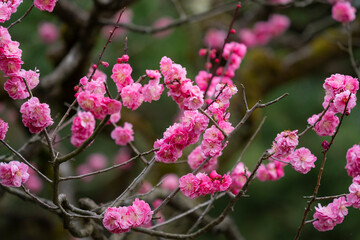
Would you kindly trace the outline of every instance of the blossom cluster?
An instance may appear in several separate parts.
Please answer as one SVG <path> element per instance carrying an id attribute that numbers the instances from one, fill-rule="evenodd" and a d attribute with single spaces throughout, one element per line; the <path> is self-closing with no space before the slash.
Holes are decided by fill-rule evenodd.
<path id="1" fill-rule="evenodd" d="M 9 127 L 7 122 L 3 121 L 5 120 L 0 119 L 0 140 L 4 140 Z"/>
<path id="2" fill-rule="evenodd" d="M 28 170 L 28 166 L 25 164 L 21 162 L 15 161 L 11 161 L 8 163 L 0 163 L 0 182 L 3 186 L 12 187 L 20 187 L 22 183 L 26 183 L 29 178 Z"/>
<path id="3" fill-rule="evenodd" d="M 318 207 L 314 207 L 316 211 L 313 217 L 317 220 L 313 222 L 313 225 L 317 230 L 322 231 L 327 231 L 331 230 L 338 224 L 342 223 L 344 219 L 344 218 L 348 213 L 347 207 L 351 204 L 346 201 L 345 197 L 339 197 L 341 198 L 334 199 L 333 202 L 324 207 L 319 203 Z"/>
<path id="4" fill-rule="evenodd" d="M 360 175 L 360 145 L 355 145 L 349 149 L 348 150 L 346 156 L 347 163 L 345 167 L 349 176 L 353 177 L 353 178 L 359 175 Z"/>
<path id="5" fill-rule="evenodd" d="M 0 27 L 0 71 L 4 72 L 4 76 L 8 78 L 4 85 L 4 88 L 12 99 L 24 99 L 30 96 L 24 81 L 26 81 L 28 86 L 30 90 L 34 88 L 38 85 L 39 81 L 39 74 L 36 70 L 34 71 L 30 70 L 26 71 L 20 68 L 23 63 L 21 59 L 22 55 L 22 51 L 19 47 L 19 42 L 10 40 L 12 39 L 7 29 L 1 26 Z"/>
<path id="6" fill-rule="evenodd" d="M 160 71 L 164 77 L 164 81 L 166 86 L 169 90 L 167 95 L 171 96 L 174 101 L 179 105 L 180 109 L 187 110 L 196 110 L 202 106 L 204 102 L 203 96 L 202 92 L 198 86 L 193 84 L 190 79 L 186 78 L 186 69 L 180 65 L 175 63 L 168 57 L 164 56 L 160 62 Z"/>
<path id="7" fill-rule="evenodd" d="M 44 11 L 52 12 L 56 4 L 57 0 L 34 0 L 34 6 L 39 9 L 39 10 Z"/>
<path id="8" fill-rule="evenodd" d="M 131 76 L 132 70 L 130 64 L 126 63 L 128 59 L 127 55 L 123 55 L 118 61 L 119 63 L 113 66 L 111 78 L 116 83 L 117 89 L 120 94 L 124 106 L 130 109 L 135 110 L 144 102 L 142 101 L 148 102 L 155 101 L 159 100 L 164 88 L 160 81 L 161 75 L 158 70 L 146 70 L 146 76 L 150 78 L 149 83 L 142 86 L 139 82 L 134 82 Z"/>
<path id="9" fill-rule="evenodd" d="M 214 101 L 212 101 L 208 107 L 208 113 L 211 113 L 214 117 L 221 129 L 227 134 L 229 134 L 233 129 L 230 122 L 228 121 L 230 117 L 230 113 L 226 111 L 229 108 L 230 104 L 230 100 L 232 96 L 236 94 L 238 90 L 235 85 L 231 84 L 217 84 L 215 90 L 215 94 L 214 94 L 216 97 Z"/>
<path id="10" fill-rule="evenodd" d="M 271 39 L 276 37 L 284 33 L 290 26 L 290 22 L 289 18 L 283 15 L 278 14 L 274 14 L 269 17 L 268 21 L 262 21 L 258 22 L 254 25 L 253 29 L 249 29 L 245 28 L 239 31 L 239 35 L 240 41 L 246 45 L 246 46 L 251 47 L 261 45 L 266 45 Z"/>
<path id="11" fill-rule="evenodd" d="M 206 158 L 202 150 L 201 151 L 201 146 L 197 146 L 188 156 L 188 164 L 190 167 L 190 168 L 194 170 L 200 166 L 206 159 Z M 202 170 L 206 172 L 210 172 L 213 170 L 217 169 L 218 161 L 217 157 L 213 157 L 203 166 Z"/>
<path id="12" fill-rule="evenodd" d="M 89 138 L 92 134 L 95 128 L 95 119 L 91 112 L 81 112 L 79 111 L 73 121 L 71 129 L 72 133 L 71 139 L 71 143 L 76 147 L 78 147 Z"/>
<path id="13" fill-rule="evenodd" d="M 231 173 L 230 176 L 232 180 L 231 188 L 231 192 L 235 194 L 238 194 L 246 182 L 249 177 L 250 177 L 251 173 L 245 166 L 243 162 L 239 162 Z"/>
<path id="14" fill-rule="evenodd" d="M 107 115 L 117 114 L 121 109 L 122 105 L 121 102 L 104 96 L 106 92 L 105 86 L 106 78 L 107 78 L 105 74 L 99 70 L 96 70 L 94 75 L 93 75 L 92 79 L 88 79 L 88 77 L 84 77 L 80 79 L 80 86 L 77 93 L 75 95 L 79 104 L 85 111 L 89 111 L 95 118 L 99 119 L 103 119 Z"/>
<path id="15" fill-rule="evenodd" d="M 355 208 L 360 209 L 360 175 L 357 176 L 352 179 L 352 183 L 349 187 L 349 194 L 346 195 L 347 201 Z"/>
<path id="16" fill-rule="evenodd" d="M 168 128 L 164 133 L 162 139 L 158 139 L 154 144 L 154 148 L 161 148 L 155 152 L 155 156 L 156 160 L 162 162 L 167 163 L 171 163 L 176 161 L 182 154 L 182 150 L 189 145 L 197 142 L 201 133 L 205 130 L 208 125 L 209 121 L 207 117 L 197 111 L 185 111 L 180 123 L 176 123 Z"/>
<path id="17" fill-rule="evenodd" d="M 203 93 L 207 90 L 207 97 L 211 97 L 215 95 L 216 90 L 216 86 L 219 84 L 234 85 L 232 79 L 235 75 L 235 71 L 239 68 L 243 58 L 244 58 L 247 51 L 247 47 L 243 44 L 235 42 L 225 43 L 222 55 L 226 61 L 226 65 L 224 67 L 222 66 L 216 69 L 215 76 L 208 72 L 203 70 L 199 72 L 197 76 L 195 77 L 195 81 Z M 212 49 L 209 54 L 211 58 L 216 58 L 216 49 Z"/>
<path id="18" fill-rule="evenodd" d="M 295 150 L 298 144 L 298 139 L 297 130 L 291 131 L 287 130 L 278 134 L 273 142 L 272 149 L 268 152 L 272 154 L 270 161 L 267 165 L 263 164 L 259 167 L 257 174 L 258 179 L 262 181 L 271 180 L 277 180 L 284 176 L 284 171 L 283 169 L 289 162 L 295 171 L 305 174 L 309 172 L 311 168 L 315 167 L 314 163 L 317 159 L 311 152 L 310 150 L 304 147 Z"/>
<path id="19" fill-rule="evenodd" d="M 151 210 L 149 204 L 142 200 L 137 199 L 133 202 L 131 206 L 123 207 L 111 207 L 107 209 L 104 216 L 103 223 L 104 227 L 110 232 L 118 234 L 122 233 L 127 232 L 134 227 L 138 227 L 145 224 L 148 224 L 151 220 L 153 212 Z"/>
<path id="20" fill-rule="evenodd" d="M 184 195 L 190 198 L 195 198 L 201 196 L 203 196 L 217 192 L 227 191 L 230 187 L 232 182 L 231 178 L 227 173 L 222 176 L 214 170 L 208 175 L 204 173 L 198 173 L 195 175 L 191 173 L 183 176 L 179 179 L 179 187 Z"/>
<path id="21" fill-rule="evenodd" d="M 338 113 L 342 114 L 345 110 L 345 114 L 349 114 L 352 108 L 356 107 L 356 94 L 359 88 L 359 84 L 357 79 L 347 75 L 338 74 L 334 74 L 327 78 L 326 77 L 323 87 L 325 90 L 325 95 L 323 105 L 324 109 L 328 108 L 328 109 L 320 121 L 316 122 L 322 114 L 322 113 L 314 115 L 307 120 L 310 125 L 314 125 L 314 131 L 320 136 L 332 136 L 335 132 L 336 128 L 339 123 L 339 118 L 335 115 Z M 347 105 L 346 111 L 345 108 L 346 103 Z"/>

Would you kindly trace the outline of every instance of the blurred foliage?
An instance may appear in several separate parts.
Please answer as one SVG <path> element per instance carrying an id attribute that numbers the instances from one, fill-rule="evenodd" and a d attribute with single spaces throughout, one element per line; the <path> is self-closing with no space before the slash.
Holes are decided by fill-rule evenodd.
<path id="1" fill-rule="evenodd" d="M 291 27 L 286 33 L 266 46 L 249 49 L 240 69 L 234 80 L 240 90 L 240 83 L 245 85 L 248 101 L 250 106 L 259 100 L 270 101 L 286 92 L 290 95 L 283 100 L 263 110 L 257 110 L 246 125 L 232 138 L 227 149 L 219 160 L 220 172 L 227 172 L 237 159 L 245 144 L 263 117 L 267 116 L 266 123 L 242 160 L 251 170 L 265 148 L 269 148 L 277 133 L 287 129 L 305 129 L 307 118 L 320 112 L 324 93 L 322 86 L 324 79 L 334 73 L 355 75 L 347 54 L 339 48 L 338 43 L 345 44 L 346 38 L 344 30 L 330 18 L 330 6 L 323 4 L 315 4 L 301 8 L 265 6 L 245 1 L 235 24 L 237 27 L 252 26 L 256 21 L 267 19 L 268 15 L 275 12 L 287 15 L 291 20 Z M 250 185 L 247 196 L 238 202 L 232 215 L 242 235 L 247 239 L 289 239 L 294 237 L 301 220 L 306 201 L 302 196 L 311 195 L 314 188 L 319 166 L 306 175 L 299 174 L 288 166 L 285 171 L 285 177 L 275 182 L 260 182 L 256 180 Z M 130 32 L 126 33 L 130 63 L 133 68 L 132 78 L 136 79 L 145 73 L 145 69 L 158 69 L 161 57 L 167 56 L 187 68 L 188 76 L 193 80 L 198 71 L 203 68 L 205 61 L 197 56 L 199 48 L 203 47 L 203 38 L 207 29 L 211 27 L 227 29 L 232 17 L 232 11 L 203 21 L 178 27 L 166 38 L 159 38 L 149 35 Z M 49 214 L 33 204 L 25 202 L 6 193 L 0 201 L 0 233 L 8 239 L 70 239 L 69 234 L 65 231 L 59 218 Z M 51 53 L 61 45 L 61 40 L 47 47 L 40 42 L 37 33 L 38 24 L 44 21 L 50 21 L 59 25 L 62 35 L 66 33 L 66 27 L 50 14 L 34 9 L 29 16 L 11 30 L 13 39 L 19 41 L 23 51 L 24 69 L 40 69 L 41 76 L 47 75 L 54 68 Z M 320 196 L 346 193 L 351 182 L 344 169 L 346 163 L 345 155 L 348 148 L 359 142 L 360 124 L 359 107 L 355 108 L 350 116 L 346 117 L 341 130 L 329 154 L 319 193 Z M 177 106 L 165 93 L 159 101 L 151 104 L 145 103 L 137 110 L 133 112 L 123 108 L 121 124 L 127 120 L 135 126 L 135 144 L 141 152 L 152 148 L 153 143 L 178 116 Z M 91 183 L 74 180 L 70 186 L 76 190 L 73 198 L 90 197 L 99 203 L 109 201 L 118 195 L 141 170 L 143 166 L 140 161 L 129 171 L 114 171 L 95 177 Z M 128 8 L 133 11 L 133 23 L 148 26 L 164 15 L 176 19 L 178 15 L 170 0 L 156 0 L 150 1 L 140 0 Z M 358 210 L 351 208 L 343 224 L 336 226 L 332 232 L 320 233 L 309 224 L 304 229 L 302 239 L 360 239 L 360 232 L 357 228 L 360 218 Z M 1 117 L 10 123 L 10 127 L 7 140 L 13 147 L 19 148 L 30 135 L 27 130 L 22 127 L 21 120 L 17 114 L 20 102 L 10 102 L 3 90 L 1 94 L 5 107 L 1 111 Z M 95 152 L 102 152 L 108 157 L 110 166 L 119 148 L 110 138 L 111 127 L 107 127 L 104 132 L 89 148 L 70 163 L 70 173 L 75 174 L 75 167 L 86 161 L 85 157 Z M 158 163 L 155 170 L 146 179 L 154 185 L 166 172 L 176 172 L 179 176 L 190 170 L 186 164 L 167 165 Z M 310 132 L 300 140 L 300 146 L 308 147 L 318 158 L 317 165 L 322 161 L 321 148 L 322 138 L 318 137 L 314 132 Z M 109 45 L 103 59 L 113 65 L 124 52 L 124 35 Z M 235 125 L 245 112 L 240 93 L 231 102 L 231 122 Z M 48 166 L 45 149 L 39 149 L 40 154 L 32 159 L 48 176 L 52 174 Z M 188 12 L 204 11 L 210 1 L 203 1 L 182 1 Z M 100 36 L 92 55 L 94 63 L 107 39 Z M 61 101 L 52 106 L 52 116 L 58 121 L 61 116 L 56 114 L 66 108 Z M 220 213 L 227 199 L 216 201 L 210 215 L 215 216 Z M 353 24 L 355 48 L 359 46 L 359 19 Z M 75 148 L 66 139 L 58 147 L 65 153 Z M 26 11 L 30 2 L 26 0 L 12 19 L 17 19 Z M 222 239 L 222 237 L 206 234 L 198 239 Z M 80 6 L 91 8 L 89 1 L 76 0 Z M 70 126 L 59 134 L 66 138 L 70 133 Z M 39 195 L 49 197 L 50 191 L 48 186 Z M 192 150 L 187 148 L 181 160 L 185 160 L 187 154 Z M 111 71 L 110 67 L 104 70 L 109 78 Z M 2 154 L 9 154 L 3 146 L 0 150 Z M 115 86 L 110 84 L 110 91 L 115 93 Z M 71 79 L 75 86 L 79 79 Z M 355 56 L 359 56 L 360 52 L 356 49 Z M 44 96 L 43 101 L 51 101 Z"/>

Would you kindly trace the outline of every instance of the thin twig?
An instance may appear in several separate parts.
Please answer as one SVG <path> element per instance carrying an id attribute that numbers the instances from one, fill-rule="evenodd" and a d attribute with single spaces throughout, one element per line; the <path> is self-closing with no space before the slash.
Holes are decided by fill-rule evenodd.
<path id="1" fill-rule="evenodd" d="M 51 180 L 41 172 L 29 162 L 18 152 L 14 149 L 7 143 L 3 140 L 0 140 L 0 142 L 1 142 L 12 152 L 24 162 L 30 167 L 43 178 L 47 181 L 47 182 L 52 183 L 52 180 Z"/>
<path id="2" fill-rule="evenodd" d="M 215 197 L 211 196 L 211 198 L 207 206 L 201 215 L 194 224 L 187 232 L 188 233 L 190 233 L 201 223 L 205 216 L 210 210 L 213 205 L 214 201 L 215 201 Z"/>
<path id="3" fill-rule="evenodd" d="M 256 130 L 251 137 L 245 146 L 237 160 L 236 164 L 235 164 L 230 172 L 234 171 L 233 170 L 239 162 L 241 162 L 243 156 L 248 148 L 251 144 L 262 127 L 265 122 L 266 118 L 266 116 L 265 116 L 260 123 Z"/>
<path id="4" fill-rule="evenodd" d="M 153 149 L 146 152 L 140 153 L 138 155 L 131 158 L 125 162 L 113 165 L 113 166 L 103 169 L 89 173 L 81 175 L 74 176 L 62 177 L 61 176 L 60 181 L 66 181 L 70 180 L 79 179 L 90 176 L 99 174 L 110 171 L 111 170 L 125 165 L 133 161 L 142 156 L 147 155 L 159 149 Z"/>
<path id="5" fill-rule="evenodd" d="M 19 23 L 30 13 L 34 6 L 34 4 L 32 4 L 24 14 L 24 15 L 17 20 L 7 27 L 8 31 L 9 30 L 14 26 Z"/>
<path id="6" fill-rule="evenodd" d="M 344 193 L 344 194 L 335 195 L 331 196 L 320 197 L 316 197 L 315 200 L 316 201 L 329 200 L 337 198 L 346 196 L 347 194 Z M 312 196 L 305 196 L 303 198 L 307 199 L 311 199 L 314 197 Z"/>
<path id="7" fill-rule="evenodd" d="M 298 240 L 306 221 L 306 218 L 309 212 L 313 202 L 315 201 L 319 189 L 322 176 L 323 173 L 326 160 L 326 156 L 331 147 L 338 132 L 342 124 L 347 108 L 347 106 L 351 98 L 351 94 L 349 94 L 349 97 L 345 104 L 344 110 L 341 116 L 340 121 L 336 129 L 335 133 L 334 133 L 328 146 L 323 152 L 323 159 L 321 163 L 321 165 L 317 178 L 317 180 L 312 197 L 308 203 L 303 215 L 303 217 L 300 225 L 299 226 L 297 233 L 294 239 L 294 240 Z"/>
<path id="8" fill-rule="evenodd" d="M 217 128 L 219 129 L 225 138 L 228 138 L 228 136 L 224 131 L 211 116 L 208 115 L 205 111 L 200 108 L 198 110 L 210 120 L 216 127 Z"/>
<path id="9" fill-rule="evenodd" d="M 179 19 L 175 20 L 167 25 L 162 27 L 158 27 L 140 26 L 139 25 L 120 23 L 116 25 L 130 31 L 146 34 L 152 34 L 165 31 L 179 26 L 185 24 L 189 23 L 188 24 L 204 20 L 223 13 L 232 10 L 236 7 L 237 3 L 236 2 L 238 1 L 233 1 L 235 2 L 232 2 L 221 5 L 206 12 L 186 17 L 188 18 L 183 19 Z M 114 25 L 114 22 L 108 19 L 100 19 L 99 22 L 105 25 Z"/>
<path id="10" fill-rule="evenodd" d="M 182 213 L 163 222 L 149 228 L 150 229 L 154 229 L 168 224 L 184 217 L 194 212 L 200 208 L 201 208 L 209 204 L 212 200 L 211 198 L 210 200 L 209 200 L 194 207 L 185 212 Z M 218 199 L 226 195 L 225 194 L 225 193 L 218 194 L 220 195 L 213 197 L 216 199 Z"/>
<path id="11" fill-rule="evenodd" d="M 59 123 L 58 123 L 56 127 L 52 133 L 51 138 L 53 143 L 55 141 L 56 135 L 58 132 L 63 123 L 69 115 L 70 112 L 73 108 L 77 102 L 77 99 L 75 99 L 68 108 L 66 112 L 63 116 Z"/>
<path id="12" fill-rule="evenodd" d="M 360 73 L 359 68 L 356 63 L 353 52 L 352 36 L 351 32 L 350 23 L 346 23 L 348 24 L 345 24 L 345 28 L 347 32 L 348 38 L 348 53 L 350 58 L 351 64 L 359 80 L 360 78 Z"/>

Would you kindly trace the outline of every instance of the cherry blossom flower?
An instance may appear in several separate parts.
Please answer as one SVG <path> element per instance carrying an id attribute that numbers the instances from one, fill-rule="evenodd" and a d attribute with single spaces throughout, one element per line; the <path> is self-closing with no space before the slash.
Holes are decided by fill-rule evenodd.
<path id="1" fill-rule="evenodd" d="M 22 183 L 26 183 L 29 178 L 28 167 L 27 165 L 21 162 L 15 161 L 11 161 L 8 163 L 0 163 L 0 182 L 3 186 L 12 187 L 20 187 Z"/>
<path id="2" fill-rule="evenodd" d="M 32 97 L 26 102 L 21 106 L 20 111 L 22 114 L 22 121 L 25 126 L 28 127 L 31 133 L 39 133 L 45 128 L 53 124 L 53 121 L 50 115 L 50 109 L 48 104 L 39 102 L 38 98 L 34 97 Z"/>
<path id="3" fill-rule="evenodd" d="M 111 133 L 111 138 L 114 139 L 116 144 L 124 146 L 128 143 L 134 140 L 134 132 L 132 128 L 132 124 L 130 123 L 125 122 L 124 127 L 119 127 L 121 126 L 116 127 Z"/>

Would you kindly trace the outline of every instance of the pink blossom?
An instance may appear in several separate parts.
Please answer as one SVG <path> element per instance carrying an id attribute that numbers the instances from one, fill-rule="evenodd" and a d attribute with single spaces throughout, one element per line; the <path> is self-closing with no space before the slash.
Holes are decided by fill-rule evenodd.
<path id="1" fill-rule="evenodd" d="M 342 223 L 342 222 L 344 218 L 348 213 L 347 207 L 351 204 L 346 201 L 345 197 L 339 197 L 341 198 L 334 199 L 332 203 L 325 207 L 322 207 L 319 203 L 318 207 L 314 207 L 316 211 L 314 215 L 314 219 L 317 219 L 313 224 L 315 228 L 319 231 L 327 231 L 331 230 L 338 224 Z"/>
<path id="2" fill-rule="evenodd" d="M 333 99 L 334 98 L 336 94 L 349 90 L 352 94 L 356 94 L 356 93 L 359 88 L 359 83 L 357 79 L 352 77 L 348 75 L 336 74 L 334 74 L 329 77 L 325 79 L 323 86 L 326 92 L 326 95 L 330 95 Z"/>
<path id="3" fill-rule="evenodd" d="M 11 15 L 12 14 L 11 9 L 8 5 L 7 3 L 1 2 L 0 3 L 0 22 L 3 23 L 8 20 L 10 19 Z"/>
<path id="4" fill-rule="evenodd" d="M 166 142 L 172 144 L 177 148 L 180 150 L 184 149 L 189 143 L 189 132 L 185 129 L 183 125 L 179 123 L 175 123 L 175 124 L 169 127 L 164 133 L 164 142 Z"/>
<path id="5" fill-rule="evenodd" d="M 86 160 L 89 166 L 92 170 L 99 170 L 105 168 L 107 164 L 107 159 L 105 155 L 100 153 L 95 153 L 88 156 L 87 160 Z"/>
<path id="6" fill-rule="evenodd" d="M 12 99 L 16 100 L 17 99 L 24 99 L 30 96 L 30 95 L 22 78 L 21 76 L 12 76 L 5 82 L 4 87 L 4 88 Z"/>
<path id="7" fill-rule="evenodd" d="M 153 212 L 152 212 L 150 207 L 149 204 L 142 200 L 139 200 L 137 197 L 133 203 L 133 205 L 135 214 L 133 216 L 132 223 L 133 221 L 132 227 L 138 227 L 144 224 L 148 224 L 151 220 Z"/>
<path id="8" fill-rule="evenodd" d="M 314 163 L 317 159 L 310 151 L 309 149 L 303 147 L 298 149 L 297 149 L 287 157 L 284 161 L 289 162 L 295 170 L 301 173 L 305 174 L 310 171 L 310 169 L 315 167 Z"/>
<path id="9" fill-rule="evenodd" d="M 273 142 L 272 150 L 276 153 L 272 156 L 279 158 L 283 158 L 287 156 L 294 151 L 294 150 L 298 144 L 298 138 L 297 134 L 298 130 L 291 131 L 287 130 L 278 134 Z"/>
<path id="10" fill-rule="evenodd" d="M 263 164 L 260 165 L 257 172 L 257 178 L 261 181 L 270 181 L 268 180 L 274 181 L 278 180 L 284 176 L 284 169 L 283 169 L 286 164 L 283 163 L 278 161 L 270 161 L 267 165 Z"/>
<path id="11" fill-rule="evenodd" d="M 186 196 L 190 198 L 194 198 L 198 196 L 198 190 L 200 185 L 200 181 L 197 177 L 190 173 L 189 174 L 182 176 L 179 180 L 179 187 L 183 194 Z"/>
<path id="12" fill-rule="evenodd" d="M 142 103 L 144 101 L 144 97 L 142 93 L 142 87 L 140 83 L 133 83 L 131 84 L 126 86 L 122 88 L 121 92 L 120 96 L 121 94 L 122 101 L 124 106 L 132 110 L 136 110 Z"/>
<path id="13" fill-rule="evenodd" d="M 218 128 L 214 125 L 213 124 L 210 128 L 206 129 L 206 130 L 203 136 L 204 140 L 206 140 L 216 142 L 222 142 L 220 141 L 224 140 L 224 136 Z"/>
<path id="14" fill-rule="evenodd" d="M 35 7 L 42 11 L 45 11 L 52 12 L 56 4 L 57 0 L 34 0 L 34 3 Z"/>
<path id="15" fill-rule="evenodd" d="M 201 143 L 201 149 L 204 155 L 207 157 L 211 156 L 212 157 L 217 157 L 221 155 L 222 153 L 222 148 L 223 150 L 224 146 L 222 146 L 221 142 L 218 142 L 206 140 L 204 139 Z"/>
<path id="16" fill-rule="evenodd" d="M 346 157 L 347 163 L 345 167 L 349 176 L 354 177 L 360 175 L 360 145 L 354 145 L 354 146 L 350 148 L 347 152 Z"/>
<path id="17" fill-rule="evenodd" d="M 1 60 L 0 63 L 0 70 L 3 71 L 5 76 L 10 76 L 16 74 L 20 71 L 21 67 L 21 66 L 23 63 L 23 61 L 19 58 L 15 57 L 17 58 L 6 58 Z"/>
<path id="18" fill-rule="evenodd" d="M 3 44 L 3 45 L 1 50 L 2 58 L 16 58 L 20 60 L 22 55 L 22 51 L 19 47 L 20 43 L 16 41 L 12 41 L 10 40 Z"/>
<path id="19" fill-rule="evenodd" d="M 341 93 L 337 94 L 336 93 L 333 104 L 334 104 L 334 108 L 336 113 L 340 113 L 342 114 L 344 112 L 346 103 L 347 103 L 346 113 L 350 113 L 352 108 L 353 109 L 356 105 L 356 96 L 357 95 L 353 94 L 352 95 L 349 90 L 347 90 Z M 349 95 L 350 96 L 350 100 L 349 97 Z M 350 95 L 351 94 L 351 97 Z"/>
<path id="20" fill-rule="evenodd" d="M 213 170 L 210 174 L 210 178 L 213 183 L 214 190 L 215 192 L 219 192 L 228 190 L 231 185 L 232 181 L 232 180 L 230 176 L 231 175 L 225 174 L 222 176 L 215 171 L 217 170 Z"/>
<path id="21" fill-rule="evenodd" d="M 98 95 L 99 94 L 90 93 L 86 91 L 83 92 L 80 92 L 77 96 L 77 100 L 80 106 L 86 111 L 91 111 L 97 107 L 101 106 L 102 96 Z"/>
<path id="22" fill-rule="evenodd" d="M 320 121 L 316 123 L 314 127 L 314 131 L 320 136 L 332 136 L 335 132 L 336 128 L 339 123 L 339 119 L 335 114 L 334 112 L 328 110 L 321 119 Z M 321 114 L 317 114 L 319 115 L 314 115 L 307 120 L 308 124 L 312 125 L 317 121 Z"/>
<path id="23" fill-rule="evenodd" d="M 189 111 L 191 110 L 187 111 L 184 111 L 184 115 L 181 119 L 181 122 L 183 126 L 187 131 L 192 132 L 196 135 L 200 135 L 207 127 L 209 122 L 209 119 L 204 115 L 196 110 L 194 111 Z"/>
<path id="24" fill-rule="evenodd" d="M 121 115 L 120 110 L 119 112 L 112 114 L 111 114 L 110 118 L 110 122 L 115 124 L 121 119 Z"/>
<path id="25" fill-rule="evenodd" d="M 206 195 L 215 193 L 217 190 L 214 185 L 213 181 L 212 180 L 207 174 L 203 173 L 197 173 L 196 176 L 196 178 L 200 180 L 200 182 L 198 190 L 196 195 L 200 196 L 206 196 Z"/>
<path id="26" fill-rule="evenodd" d="M 216 29 L 210 29 L 206 32 L 205 36 L 204 41 L 205 46 L 212 48 L 214 48 L 219 49 L 223 47 L 223 44 L 227 36 L 227 34 L 225 31 Z"/>
<path id="27" fill-rule="evenodd" d="M 149 83 L 145 85 L 144 86 L 142 89 L 142 93 L 144 97 L 144 101 L 147 102 L 155 101 L 159 100 L 162 93 L 164 89 L 164 86 L 161 84 L 159 84 L 160 79 L 155 79 L 153 80 L 149 80 Z"/>
<path id="28" fill-rule="evenodd" d="M 2 22 L 2 23 L 10 19 L 11 15 L 11 14 L 16 12 L 18 7 L 22 2 L 22 0 L 14 0 L 10 1 L 5 0 L 1 1 L 0 2 L 0 22 Z"/>
<path id="29" fill-rule="evenodd" d="M 4 140 L 9 127 L 7 122 L 6 122 L 1 119 L 0 120 L 0 140 Z"/>
<path id="30" fill-rule="evenodd" d="M 335 20 L 339 22 L 345 23 L 350 22 L 355 20 L 356 14 L 355 16 L 356 10 L 354 7 L 353 8 L 349 2 L 337 2 L 332 8 L 332 18 Z"/>
<path id="31" fill-rule="evenodd" d="M 200 166 L 202 162 L 206 159 L 202 152 L 201 147 L 202 146 L 197 146 L 188 156 L 188 163 L 191 169 L 195 170 L 196 168 Z M 217 162 L 218 164 L 217 158 L 212 157 L 203 167 L 202 170 L 206 172 L 211 172 L 211 171 L 216 169 L 217 167 Z"/>
<path id="32" fill-rule="evenodd" d="M 208 83 L 212 76 L 212 74 L 207 72 L 208 71 L 200 71 L 196 77 L 195 76 L 195 81 L 199 87 L 202 92 L 206 92 L 205 91 L 207 87 Z M 212 96 L 210 95 L 207 93 L 208 96 Z M 211 91 L 214 92 L 214 89 Z M 209 88 L 208 93 L 210 90 Z"/>
<path id="33" fill-rule="evenodd" d="M 54 24 L 50 22 L 42 22 L 38 27 L 38 34 L 40 38 L 40 40 L 46 44 L 50 44 L 56 41 L 59 37 L 59 31 L 58 27 Z"/>
<path id="34" fill-rule="evenodd" d="M 168 76 L 170 73 L 172 67 L 173 61 L 169 58 L 165 56 L 163 57 L 162 58 L 160 62 L 160 70 L 164 77 Z"/>
<path id="35" fill-rule="evenodd" d="M 0 182 L 3 186 L 12 187 L 19 187 L 28 180 L 29 176 L 28 171 L 28 166 L 25 164 L 21 162 L 15 161 L 11 161 L 8 163 L 0 163 Z"/>
<path id="36" fill-rule="evenodd" d="M 111 138 L 115 140 L 116 144 L 124 146 L 128 143 L 134 140 L 134 132 L 132 128 L 133 127 L 132 124 L 125 122 L 124 127 L 119 127 L 121 126 L 116 127 L 111 133 Z"/>
<path id="37" fill-rule="evenodd" d="M 124 87 L 128 85 L 133 83 L 133 79 L 131 77 L 132 69 L 130 65 L 126 63 L 122 63 L 120 64 L 116 64 L 113 66 L 111 78 L 115 83 L 119 92 L 121 92 Z"/>
<path id="38" fill-rule="evenodd" d="M 168 190 L 168 191 L 172 191 L 176 189 L 178 187 L 179 183 L 179 177 L 175 174 L 167 174 L 164 178 L 164 179 L 161 185 L 162 188 Z"/>
<path id="39" fill-rule="evenodd" d="M 352 183 L 349 187 L 349 193 L 346 197 L 349 203 L 355 208 L 360 209 L 360 177 L 359 175 L 355 177 L 354 177 L 352 181 Z"/>
<path id="40" fill-rule="evenodd" d="M 238 194 L 244 185 L 251 173 L 245 166 L 243 162 L 239 162 L 234 169 L 230 176 L 231 176 L 232 181 L 231 188 L 232 193 L 237 194 Z"/>
<path id="41" fill-rule="evenodd" d="M 180 158 L 182 154 L 182 150 L 180 150 L 177 148 L 172 144 L 168 144 L 166 143 L 162 140 L 157 140 L 154 144 L 154 148 L 160 148 L 159 150 L 155 152 L 155 157 L 156 161 L 167 163 L 171 163 L 175 162 L 178 158 Z"/>
<path id="42" fill-rule="evenodd" d="M 226 43 L 223 52 L 223 56 L 226 60 L 227 59 L 233 54 L 241 58 L 242 59 L 244 58 L 247 51 L 247 49 L 246 45 L 240 43 L 234 42 L 229 42 L 231 43 Z"/>
<path id="43" fill-rule="evenodd" d="M 31 90 L 35 88 L 39 83 L 39 75 L 40 75 L 38 70 L 36 68 L 33 72 L 33 70 L 25 70 L 21 69 L 21 75 L 26 81 L 28 85 Z"/>
<path id="44" fill-rule="evenodd" d="M 72 131 L 71 142 L 75 147 L 78 147 L 89 138 L 92 134 L 95 128 L 95 119 L 93 115 L 89 112 L 78 112 L 77 117 L 74 118 L 71 130 Z"/>
<path id="45" fill-rule="evenodd" d="M 113 233 L 119 234 L 120 233 L 127 232 L 131 229 L 129 228 L 123 228 L 122 218 L 123 218 L 127 211 L 127 209 L 126 207 L 120 208 L 112 207 L 107 209 L 104 216 L 103 223 L 104 227 L 109 231 Z"/>
<path id="46" fill-rule="evenodd" d="M 39 133 L 45 128 L 53 124 L 53 121 L 50 115 L 50 109 L 48 104 L 39 102 L 38 98 L 34 97 L 32 97 L 26 102 L 21 106 L 20 111 L 22 114 L 22 121 L 25 126 L 28 127 L 31 133 Z"/>

